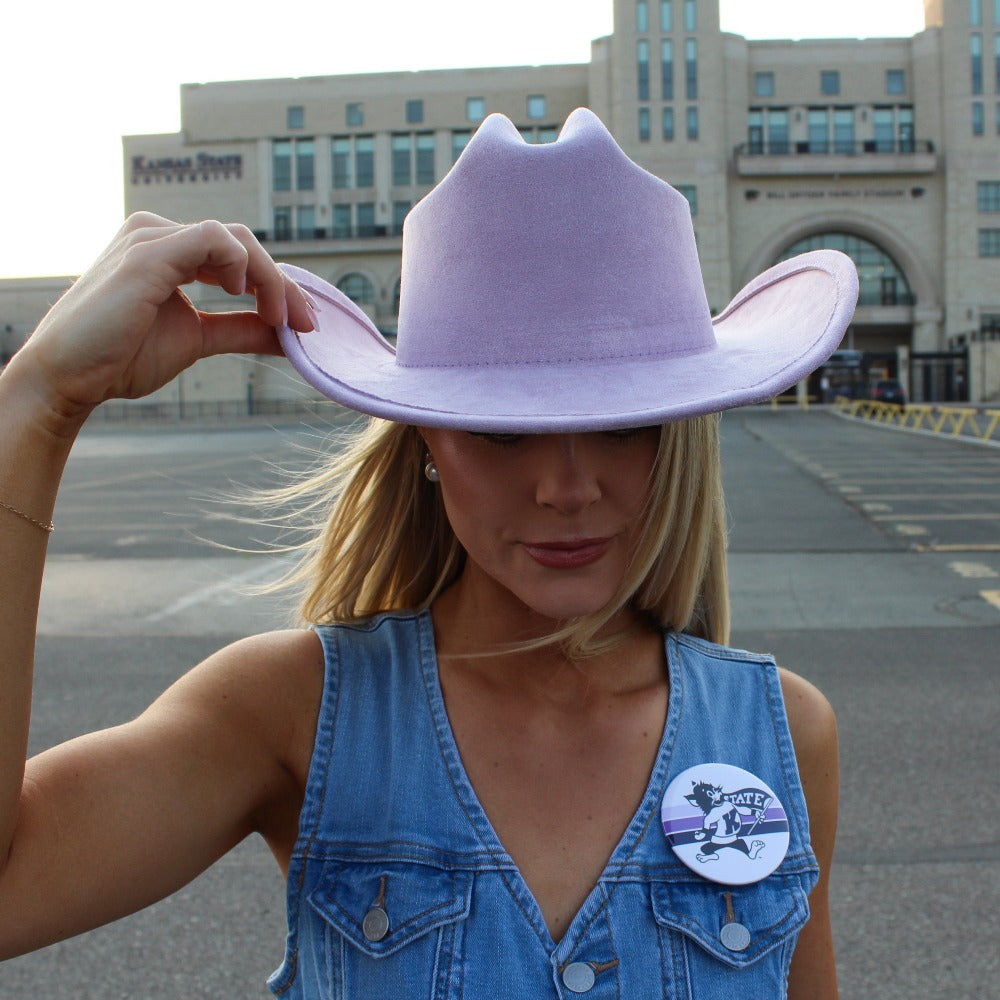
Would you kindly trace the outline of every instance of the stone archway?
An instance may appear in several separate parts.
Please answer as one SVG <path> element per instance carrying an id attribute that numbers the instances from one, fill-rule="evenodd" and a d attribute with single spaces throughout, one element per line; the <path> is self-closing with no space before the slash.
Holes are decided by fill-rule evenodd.
<path id="1" fill-rule="evenodd" d="M 887 255 L 904 275 L 915 302 L 908 315 L 913 325 L 908 347 L 918 351 L 932 351 L 941 349 L 941 334 L 943 314 L 942 292 L 937 281 L 922 261 L 910 239 L 892 225 L 857 212 L 842 211 L 835 213 L 816 213 L 795 219 L 780 227 L 758 245 L 745 265 L 745 283 L 774 264 L 788 248 L 813 235 L 823 233 L 839 233 L 862 238 Z M 865 310 L 859 307 L 858 320 L 863 318 Z"/>
<path id="2" fill-rule="evenodd" d="M 940 310 L 940 291 L 930 273 L 917 255 L 907 237 L 889 225 L 858 213 L 841 212 L 835 214 L 819 213 L 798 218 L 779 228 L 758 246 L 746 264 L 743 285 L 775 263 L 786 249 L 803 239 L 820 232 L 839 232 L 863 238 L 882 250 L 897 264 L 905 276 L 911 291 L 922 310 Z"/>

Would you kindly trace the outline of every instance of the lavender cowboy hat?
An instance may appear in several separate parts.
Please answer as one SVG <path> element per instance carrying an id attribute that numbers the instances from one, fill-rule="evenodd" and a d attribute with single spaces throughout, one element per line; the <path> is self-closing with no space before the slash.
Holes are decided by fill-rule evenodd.
<path id="1" fill-rule="evenodd" d="M 594 113 L 581 108 L 570 115 L 555 144 L 527 145 L 509 119 L 495 114 L 485 120 L 448 175 L 409 214 L 404 225 L 400 308 L 396 348 L 384 339 L 368 317 L 339 290 L 299 267 L 281 265 L 312 296 L 318 307 L 318 329 L 301 335 L 286 327 L 278 333 L 285 353 L 305 380 L 329 398 L 361 412 L 411 424 L 479 431 L 534 432 L 590 431 L 660 423 L 770 399 L 813 371 L 837 348 L 857 305 L 857 274 L 850 258 L 831 250 L 814 251 L 776 265 L 749 283 L 717 317 L 710 316 L 688 203 L 678 191 L 629 160 Z"/>

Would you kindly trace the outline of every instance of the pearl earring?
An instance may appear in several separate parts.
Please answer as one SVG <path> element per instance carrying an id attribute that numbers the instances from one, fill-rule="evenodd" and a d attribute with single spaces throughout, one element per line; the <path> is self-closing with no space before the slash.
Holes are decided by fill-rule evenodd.
<path id="1" fill-rule="evenodd" d="M 431 455 L 428 453 L 424 471 L 426 479 L 433 483 L 439 482 L 440 478 L 437 467 Z"/>

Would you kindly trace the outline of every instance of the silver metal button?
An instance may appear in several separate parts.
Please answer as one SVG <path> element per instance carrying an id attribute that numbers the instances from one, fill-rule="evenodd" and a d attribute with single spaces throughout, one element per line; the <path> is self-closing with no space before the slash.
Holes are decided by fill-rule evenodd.
<path id="1" fill-rule="evenodd" d="M 389 932 L 389 920 L 386 912 L 382 907 L 375 905 L 370 908 L 363 919 L 362 930 L 366 939 L 371 942 L 377 942 L 383 940 Z"/>
<path id="2" fill-rule="evenodd" d="M 723 945 L 731 951 L 742 952 L 748 947 L 751 941 L 751 936 L 747 927 L 737 921 L 732 921 L 723 925 L 720 934 L 720 939 Z"/>
<path id="3" fill-rule="evenodd" d="M 596 978 L 595 971 L 589 963 L 575 962 L 567 966 L 563 971 L 562 977 L 565 987 L 573 993 L 586 993 L 594 986 Z"/>

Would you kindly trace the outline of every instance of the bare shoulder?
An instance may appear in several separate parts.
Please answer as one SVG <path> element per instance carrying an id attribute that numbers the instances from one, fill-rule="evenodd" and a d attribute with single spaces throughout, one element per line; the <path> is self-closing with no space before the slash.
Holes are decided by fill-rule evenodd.
<path id="1" fill-rule="evenodd" d="M 813 684 L 791 671 L 780 669 L 779 674 L 800 777 L 808 811 L 810 839 L 820 870 L 819 879 L 810 896 L 810 918 L 800 935 L 793 955 L 788 986 L 788 1000 L 817 1000 L 837 997 L 837 982 L 829 904 L 829 884 L 838 820 L 839 790 L 838 737 L 835 715 L 829 701 Z"/>
<path id="2" fill-rule="evenodd" d="M 797 755 L 804 756 L 836 750 L 837 740 L 836 718 L 832 706 L 823 693 L 809 681 L 787 669 L 779 668 L 779 676 L 791 733 Z"/>
<path id="3" fill-rule="evenodd" d="M 240 716 L 257 737 L 274 741 L 276 754 L 294 773 L 307 768 L 323 687 L 323 652 L 318 636 L 310 630 L 283 630 L 255 635 L 226 646 L 208 658 L 165 693 L 160 700 L 164 704 L 214 705 L 218 712 L 231 718 Z"/>
<path id="4" fill-rule="evenodd" d="M 779 669 L 780 677 L 791 734 L 803 788 L 807 801 L 817 854 L 832 854 L 839 793 L 838 736 L 834 712 L 828 700 L 813 684 L 791 671 Z"/>

